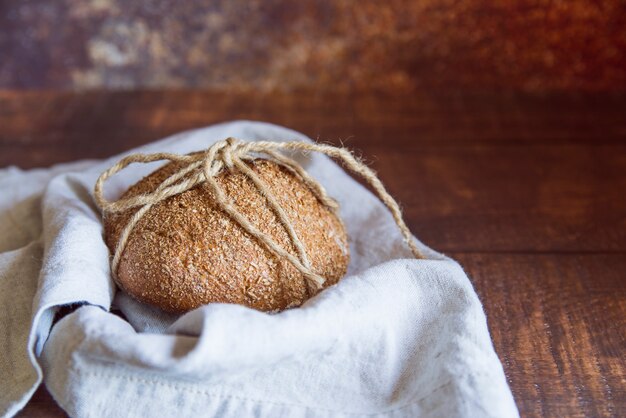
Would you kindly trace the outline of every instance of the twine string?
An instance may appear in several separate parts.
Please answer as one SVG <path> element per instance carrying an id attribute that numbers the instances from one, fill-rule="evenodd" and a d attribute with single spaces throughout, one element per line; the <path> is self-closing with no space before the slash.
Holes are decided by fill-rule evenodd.
<path id="1" fill-rule="evenodd" d="M 101 174 L 95 184 L 94 193 L 96 202 L 104 214 L 118 213 L 138 208 L 123 229 L 116 245 L 111 263 L 112 274 L 116 280 L 118 265 L 131 233 L 143 216 L 156 204 L 201 184 L 206 184 L 214 194 L 218 208 L 222 210 L 245 231 L 260 242 L 276 256 L 287 260 L 302 274 L 309 292 L 314 293 L 321 288 L 326 280 L 314 272 L 304 246 L 287 215 L 263 179 L 245 163 L 261 156 L 285 168 L 305 184 L 322 204 L 336 213 L 338 209 L 338 203 L 329 196 L 323 186 L 309 175 L 300 164 L 278 151 L 319 152 L 341 161 L 346 167 L 366 180 L 390 211 L 405 241 L 415 258 L 424 258 L 404 221 L 398 204 L 388 193 L 374 171 L 358 160 L 346 149 L 322 144 L 302 142 L 274 142 L 270 141 L 244 142 L 232 137 L 215 143 L 204 152 L 182 155 L 167 153 L 144 154 L 138 153 L 127 156 Z M 235 207 L 215 178 L 223 169 L 231 171 L 237 170 L 249 178 L 259 193 L 264 197 L 288 235 L 290 241 L 297 253 L 297 257 L 283 248 L 267 234 L 263 233 L 244 215 Z M 148 163 L 162 160 L 187 164 L 163 181 L 153 192 L 112 201 L 107 200 L 104 196 L 104 183 L 111 177 L 133 163 Z"/>

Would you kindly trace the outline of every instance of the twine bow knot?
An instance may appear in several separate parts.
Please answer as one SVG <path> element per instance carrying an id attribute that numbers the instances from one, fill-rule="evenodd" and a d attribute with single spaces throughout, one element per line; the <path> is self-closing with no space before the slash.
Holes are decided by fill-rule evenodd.
<path id="1" fill-rule="evenodd" d="M 336 213 L 339 204 L 326 193 L 324 188 L 304 170 L 300 164 L 278 151 L 290 150 L 304 152 L 316 151 L 340 160 L 352 171 L 362 176 L 373 188 L 381 200 L 389 209 L 407 244 L 416 258 L 423 258 L 402 218 L 398 204 L 388 193 L 373 171 L 354 157 L 348 150 L 328 145 L 304 142 L 276 142 L 268 141 L 246 142 L 232 137 L 215 143 L 203 152 L 182 155 L 169 153 L 142 154 L 138 153 L 129 155 L 101 174 L 95 185 L 94 193 L 96 202 L 104 215 L 138 208 L 120 234 L 111 263 L 112 276 L 117 280 L 117 269 L 126 244 L 133 229 L 147 211 L 160 202 L 205 183 L 213 192 L 218 207 L 237 223 L 249 234 L 258 240 L 277 257 L 288 260 L 304 277 L 310 292 L 316 293 L 326 280 L 313 271 L 305 248 L 295 231 L 292 223 L 262 178 L 251 169 L 246 162 L 263 157 L 285 168 L 305 183 L 323 205 Z M 297 257 L 280 246 L 268 235 L 263 233 L 234 206 L 215 179 L 216 175 L 225 169 L 231 171 L 238 170 L 248 177 L 268 203 L 285 229 L 297 253 Z M 132 163 L 148 163 L 163 160 L 185 164 L 182 168 L 166 179 L 151 193 L 110 201 L 104 198 L 103 187 L 106 180 Z"/>

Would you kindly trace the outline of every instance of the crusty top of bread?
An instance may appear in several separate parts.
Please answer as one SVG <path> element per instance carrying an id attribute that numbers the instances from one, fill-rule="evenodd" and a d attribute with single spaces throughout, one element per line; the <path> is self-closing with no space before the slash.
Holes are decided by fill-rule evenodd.
<path id="1" fill-rule="evenodd" d="M 139 300 L 172 312 L 184 312 L 211 302 L 237 303 L 264 311 L 276 311 L 301 304 L 311 296 L 303 276 L 286 260 L 279 259 L 217 207 L 212 192 L 203 184 L 154 205 L 135 226 L 127 242 L 118 267 L 117 280 L 120 286 L 132 296 Z M 334 213 L 322 204 L 301 180 L 286 169 L 276 163 L 261 159 L 248 163 L 252 170 L 262 178 L 287 215 L 304 246 L 314 271 L 326 279 L 325 286 L 333 285 L 346 273 L 349 257 L 348 243 L 344 226 Z M 298 256 L 285 229 L 265 199 L 250 180 L 242 172 L 223 170 L 215 178 L 236 208 L 250 220 L 260 231 L 270 236 L 284 249 Z M 163 180 L 181 168 L 179 163 L 169 163 L 132 186 L 122 197 L 126 198 L 153 191 Z M 105 236 L 107 244 L 113 252 L 122 231 L 134 210 L 105 217 Z"/>

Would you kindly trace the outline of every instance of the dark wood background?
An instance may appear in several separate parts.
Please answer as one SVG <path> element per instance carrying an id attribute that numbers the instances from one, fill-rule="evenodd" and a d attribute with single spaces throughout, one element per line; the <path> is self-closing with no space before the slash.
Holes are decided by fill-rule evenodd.
<path id="1" fill-rule="evenodd" d="M 603 91 L 626 88 L 626 3 L 622 0 L 417 0 L 261 0 L 160 0 L 138 1 L 116 0 L 30 0 L 12 1 L 0 1 L 0 88 L 84 88 L 198 87 L 230 91 L 291 91 L 302 89 L 399 92 L 418 91 L 424 88 L 507 88 L 530 91 L 563 90 Z"/>
<path id="2" fill-rule="evenodd" d="M 626 95 L 565 93 L 551 94 L 458 93 L 424 92 L 410 96 L 374 95 L 233 94 L 193 91 L 110 92 L 81 93 L 43 92 L 0 92 L 0 166 L 36 167 L 81 158 L 102 158 L 178 131 L 236 118 L 247 118 L 278 123 L 301 131 L 316 139 L 345 144 L 361 152 L 376 170 L 392 194 L 401 202 L 410 228 L 423 242 L 461 261 L 483 302 L 493 340 L 522 417 L 618 417 L 626 415 L 626 197 Z M 43 388 L 22 413 L 23 417 L 58 416 L 63 414 Z"/>

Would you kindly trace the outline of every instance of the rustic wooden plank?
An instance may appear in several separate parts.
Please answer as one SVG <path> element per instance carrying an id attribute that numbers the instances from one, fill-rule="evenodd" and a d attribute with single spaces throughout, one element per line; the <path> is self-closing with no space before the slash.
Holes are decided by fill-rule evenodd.
<path id="1" fill-rule="evenodd" d="M 363 147 L 365 155 L 376 157 L 374 164 L 390 191 L 402 202 L 411 228 L 421 239 L 444 252 L 465 251 L 530 252 L 625 251 L 626 247 L 626 144 L 605 146 L 561 145 L 423 147 L 413 152 L 394 146 L 389 149 Z"/>
<path id="2" fill-rule="evenodd" d="M 20 144 L 77 142 L 87 138 L 139 144 L 131 139 L 138 134 L 144 142 L 179 131 L 231 119 L 247 119 L 262 120 L 296 128 L 315 138 L 330 140 L 365 137 L 383 143 L 391 138 L 397 143 L 406 144 L 473 142 L 471 143 L 496 142 L 510 144 L 520 143 L 591 142 L 616 143 L 626 141 L 626 121 L 622 115 L 626 100 L 625 95 L 530 95 L 487 93 L 444 95 L 438 92 L 426 92 L 416 96 L 354 95 L 302 95 L 224 94 L 197 91 L 93 92 L 77 94 L 62 92 L 0 92 L 0 143 Z"/>
<path id="3" fill-rule="evenodd" d="M 38 101 L 39 93 L 7 93 L 0 94 L 0 121 L 0 165 L 37 166 L 82 158 L 102 158 L 177 131 L 237 117 L 241 115 L 282 122 L 315 137 L 337 143 L 341 139 L 367 157 L 389 188 L 404 205 L 410 226 L 426 242 L 443 251 L 621 251 L 626 249 L 626 200 L 622 196 L 626 186 L 626 120 L 619 111 L 626 108 L 616 97 L 584 101 L 555 97 L 470 95 L 466 98 L 445 96 L 439 98 L 339 97 L 328 103 L 317 96 L 241 96 L 199 92 L 44 93 Z M 579 141 L 539 141 L 535 132 L 551 131 L 554 138 L 570 138 L 585 133 Z M 523 125 L 528 127 L 516 141 L 508 137 L 514 126 Z M 421 136 L 419 126 L 434 137 L 429 143 Z M 33 105 L 31 124 L 29 104 Z M 465 131 L 463 139 L 456 134 Z"/>
<path id="4" fill-rule="evenodd" d="M 626 362 L 623 357 L 626 344 L 626 258 L 623 254 L 515 254 L 451 254 L 462 264 L 469 275 L 484 305 L 494 345 L 503 365 L 521 415 L 525 417 L 621 417 L 626 411 Z"/>

